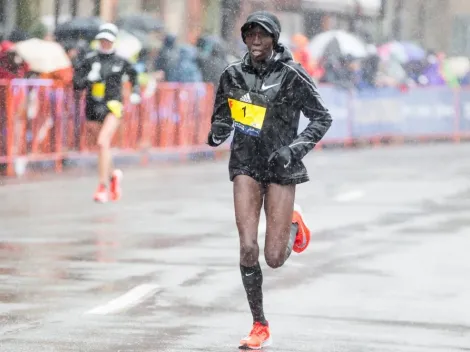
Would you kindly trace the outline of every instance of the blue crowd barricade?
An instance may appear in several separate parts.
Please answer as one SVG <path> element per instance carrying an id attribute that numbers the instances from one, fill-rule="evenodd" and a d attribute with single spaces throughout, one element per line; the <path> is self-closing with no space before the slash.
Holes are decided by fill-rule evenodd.
<path id="1" fill-rule="evenodd" d="M 470 89 L 466 89 L 464 88 L 458 93 L 459 97 L 457 105 L 458 107 L 458 123 L 457 127 L 458 127 L 460 133 L 465 134 L 470 134 Z"/>
<path id="2" fill-rule="evenodd" d="M 331 86 L 320 86 L 319 90 L 321 97 L 334 120 L 334 122 L 322 140 L 322 143 L 347 143 L 351 141 L 351 125 L 349 117 L 349 109 L 351 101 L 349 92 L 335 88 Z M 301 133 L 306 128 L 310 121 L 302 114 L 299 122 L 298 133 Z"/>
<path id="3" fill-rule="evenodd" d="M 350 112 L 352 139 L 370 139 L 384 137 L 391 137 L 399 135 L 402 133 L 404 122 L 400 112 L 402 105 L 400 99 L 400 92 L 395 89 L 368 89 L 353 93 L 351 96 L 352 102 Z"/>
<path id="4" fill-rule="evenodd" d="M 321 96 L 330 113 L 334 118 L 334 122 L 325 136 L 323 142 L 326 143 L 348 142 L 351 138 L 351 125 L 349 117 L 349 113 L 351 100 L 349 92 L 326 86 L 319 88 Z"/>
<path id="5" fill-rule="evenodd" d="M 350 141 L 368 141 L 375 142 L 385 139 L 437 139 L 448 138 L 457 139 L 464 135 L 470 135 L 470 90 L 464 89 L 458 90 L 445 87 L 413 88 L 403 92 L 394 88 L 371 89 L 361 90 L 353 92 L 331 87 L 320 87 L 320 93 L 333 118 L 333 124 L 323 139 L 321 144 L 335 143 L 340 140 L 346 144 Z M 303 130 L 309 121 L 303 118 L 299 127 L 299 133 Z"/>
<path id="6" fill-rule="evenodd" d="M 455 123 L 457 115 L 455 100 L 455 92 L 446 87 L 431 87 L 433 88 L 416 89 L 411 89 L 407 94 L 402 94 L 400 99 L 402 107 L 401 111 L 402 119 L 404 123 L 402 134 L 405 137 L 413 137 L 452 136 L 456 131 Z"/>

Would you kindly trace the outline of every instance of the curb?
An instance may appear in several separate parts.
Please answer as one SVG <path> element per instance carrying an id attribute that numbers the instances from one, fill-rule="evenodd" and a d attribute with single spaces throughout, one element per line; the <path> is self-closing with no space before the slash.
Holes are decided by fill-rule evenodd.
<path id="1" fill-rule="evenodd" d="M 136 166 L 144 167 L 152 165 L 165 164 L 187 164 L 205 161 L 211 161 L 225 159 L 229 154 L 229 146 L 215 149 L 207 146 L 202 147 L 184 148 L 146 149 L 147 150 L 133 151 L 113 150 L 113 165 L 117 167 Z M 36 160 L 33 158 L 21 157 L 14 159 L 15 171 L 15 176 L 11 177 L 1 176 L 1 168 L 0 171 L 0 178 L 14 178 L 40 174 L 61 174 L 55 171 L 57 164 L 56 159 L 52 160 Z M 98 156 L 96 152 L 91 152 L 87 153 L 66 153 L 60 158 L 62 165 L 62 172 L 74 170 L 82 171 L 87 170 L 96 169 L 98 162 Z"/>

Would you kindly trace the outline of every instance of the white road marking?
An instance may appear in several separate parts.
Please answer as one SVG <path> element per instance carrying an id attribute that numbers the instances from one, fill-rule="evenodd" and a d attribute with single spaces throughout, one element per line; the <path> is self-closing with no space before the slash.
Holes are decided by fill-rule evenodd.
<path id="1" fill-rule="evenodd" d="M 351 191 L 340 194 L 335 197 L 334 200 L 338 202 L 348 202 L 356 200 L 361 198 L 364 197 L 364 192 L 360 190 L 353 190 L 355 191 Z"/>
<path id="2" fill-rule="evenodd" d="M 159 286 L 154 284 L 143 284 L 134 288 L 123 295 L 111 301 L 104 305 L 95 308 L 85 313 L 86 314 L 104 315 L 109 314 L 117 313 L 125 310 L 137 304 L 147 298 L 159 290 Z"/>

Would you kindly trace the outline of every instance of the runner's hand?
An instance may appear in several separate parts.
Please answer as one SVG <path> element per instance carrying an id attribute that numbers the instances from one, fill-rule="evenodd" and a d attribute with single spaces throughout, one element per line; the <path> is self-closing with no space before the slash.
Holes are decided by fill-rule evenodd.
<path id="1" fill-rule="evenodd" d="M 268 160 L 268 163 L 274 166 L 277 166 L 285 169 L 290 166 L 290 165 L 292 161 L 292 151 L 289 146 L 284 146 L 279 149 L 271 154 Z"/>
<path id="2" fill-rule="evenodd" d="M 223 143 L 230 135 L 233 128 L 232 126 L 226 123 L 222 122 L 214 121 L 211 126 L 211 130 L 209 133 L 208 144 L 212 146 L 217 146 Z"/>
<path id="3" fill-rule="evenodd" d="M 214 137 L 218 139 L 227 139 L 230 135 L 233 128 L 232 126 L 226 123 L 216 121 L 212 123 L 211 127 L 211 131 Z"/>
<path id="4" fill-rule="evenodd" d="M 141 103 L 141 97 L 140 95 L 136 93 L 132 93 L 130 96 L 130 102 L 132 105 L 136 105 Z"/>

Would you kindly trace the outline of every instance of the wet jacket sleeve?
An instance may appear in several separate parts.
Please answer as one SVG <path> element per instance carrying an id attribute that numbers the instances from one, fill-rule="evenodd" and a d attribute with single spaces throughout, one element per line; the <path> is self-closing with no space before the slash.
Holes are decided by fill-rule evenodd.
<path id="1" fill-rule="evenodd" d="M 332 119 L 330 114 L 319 94 L 314 82 L 302 67 L 297 68 L 298 75 L 294 81 L 295 87 L 295 96 L 294 100 L 296 105 L 310 121 L 307 126 L 289 146 L 291 149 L 295 160 L 300 160 L 313 149 L 316 144 L 322 139 L 332 124 Z"/>
<path id="2" fill-rule="evenodd" d="M 125 63 L 124 67 L 124 71 L 127 75 L 132 86 L 132 92 L 135 93 L 140 94 L 140 87 L 138 79 L 138 74 L 136 70 L 132 64 L 126 60 Z"/>
<path id="3" fill-rule="evenodd" d="M 213 114 L 211 118 L 211 124 L 215 122 L 222 122 L 226 123 L 231 126 L 233 125 L 233 120 L 232 120 L 226 92 L 229 88 L 229 77 L 226 70 L 221 75 L 218 88 L 216 94 L 214 105 Z M 212 134 L 213 133 L 209 132 L 208 140 L 208 144 L 214 147 L 219 145 L 222 143 L 215 143 L 212 138 Z"/>
<path id="4" fill-rule="evenodd" d="M 91 62 L 89 58 L 85 58 L 80 62 L 77 63 L 77 66 L 74 72 L 73 82 L 73 86 L 75 90 L 82 90 L 88 87 L 89 83 L 87 77 L 91 69 Z"/>

